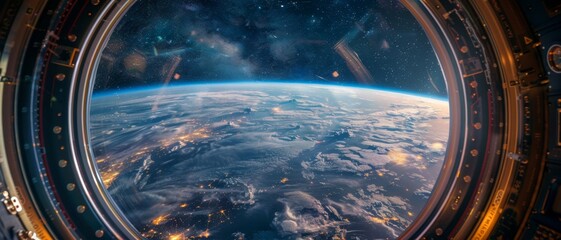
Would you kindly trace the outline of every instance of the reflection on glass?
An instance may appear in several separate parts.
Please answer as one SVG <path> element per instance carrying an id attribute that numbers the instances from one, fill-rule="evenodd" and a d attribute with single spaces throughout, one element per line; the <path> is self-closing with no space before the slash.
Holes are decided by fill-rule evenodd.
<path id="1" fill-rule="evenodd" d="M 445 155 L 449 125 L 445 86 L 432 50 L 421 29 L 403 7 L 394 1 L 260 1 L 140 1 L 130 10 L 117 27 L 101 57 L 91 101 L 90 126 L 91 144 L 103 182 L 118 207 L 144 237 L 171 239 L 210 238 L 215 239 L 292 239 L 299 238 L 346 239 L 395 238 L 411 223 L 423 207 L 433 188 Z"/>

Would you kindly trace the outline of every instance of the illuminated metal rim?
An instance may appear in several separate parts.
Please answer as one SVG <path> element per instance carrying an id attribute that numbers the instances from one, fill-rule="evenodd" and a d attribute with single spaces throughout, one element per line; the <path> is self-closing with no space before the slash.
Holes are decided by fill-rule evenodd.
<path id="1" fill-rule="evenodd" d="M 107 37 L 115 24 L 134 1 L 49 1 L 41 8 L 30 8 L 32 0 L 23 2 L 23 15 L 35 13 L 39 16 L 36 26 L 29 28 L 31 33 L 21 61 L 20 80 L 17 85 L 15 100 L 15 117 L 17 144 L 20 161 L 26 184 L 24 188 L 28 190 L 33 200 L 24 198 L 24 202 L 33 202 L 35 211 L 43 220 L 26 224 L 26 228 L 35 231 L 41 239 L 59 238 L 64 239 L 129 239 L 140 238 L 139 234 L 117 209 L 103 189 L 95 168 L 95 163 L 87 161 L 84 152 L 90 149 L 79 141 L 82 128 L 75 128 L 82 119 L 80 115 L 75 115 L 87 102 L 79 98 L 89 94 L 79 94 L 84 76 L 90 76 L 93 62 L 102 47 L 102 43 L 95 40 Z M 47 232 L 40 227 L 43 222 L 47 228 Z"/>
<path id="2" fill-rule="evenodd" d="M 79 86 L 76 100 L 78 108 L 71 116 L 78 116 L 79 121 L 70 121 L 76 124 L 75 128 L 80 130 L 78 136 L 77 142 L 83 143 L 78 154 L 81 158 L 83 165 L 88 167 L 90 179 L 94 179 L 96 192 L 98 196 L 102 196 L 107 205 L 113 205 L 116 213 L 120 213 L 104 188 L 96 167 L 95 160 L 91 151 L 89 142 L 88 131 L 89 100 L 93 90 L 93 81 L 99 60 L 99 52 L 108 41 L 110 36 L 111 28 L 115 26 L 120 16 L 116 15 L 114 19 L 109 19 L 104 26 L 103 35 L 95 38 L 93 46 L 87 46 L 91 52 L 85 59 L 84 69 L 80 78 L 75 80 L 79 81 Z M 448 81 L 447 86 L 449 93 L 451 118 L 450 131 L 451 135 L 448 142 L 447 159 L 443 167 L 441 178 L 433 191 L 433 196 L 426 206 L 432 206 L 433 202 L 439 201 L 438 205 L 442 205 L 442 199 L 450 199 L 449 188 L 456 184 L 457 178 L 451 178 L 448 176 L 453 176 L 463 161 L 463 155 L 458 153 L 462 153 L 466 152 L 466 136 L 470 129 L 461 129 L 468 124 L 467 117 L 468 113 L 463 112 L 466 108 L 461 106 L 465 103 L 466 94 L 460 81 Z M 437 51 L 442 51 L 438 55 L 441 65 L 447 67 L 446 75 L 446 79 L 462 79 L 461 73 L 456 71 L 458 68 L 455 53 L 448 49 L 435 47 Z M 445 42 L 443 42 L 444 36 L 435 31 L 432 40 L 434 46 L 446 46 Z M 125 217 L 121 217 L 121 222 L 131 228 Z M 425 231 L 414 235 L 428 235 Z M 485 131 L 484 127 L 478 127 L 476 130 Z M 134 4 L 130 3 L 122 7 L 129 7 Z M 427 215 L 423 221 L 427 221 L 430 215 Z M 409 4 L 405 1 L 405 5 Z M 119 11 L 123 13 L 127 11 Z M 485 84 L 481 84 L 483 88 Z"/>
<path id="3" fill-rule="evenodd" d="M 469 238 L 478 219 L 477 213 L 483 211 L 492 189 L 493 184 L 482 184 L 495 177 L 501 155 L 499 150 L 502 145 L 502 135 L 505 130 L 498 127 L 504 125 L 504 105 L 501 101 L 504 97 L 496 61 L 489 42 L 481 38 L 484 34 L 482 29 L 478 29 L 478 23 L 471 20 L 465 7 L 460 4 L 434 1 L 402 1 L 422 25 L 432 43 L 447 81 L 451 116 L 450 133 L 445 162 L 440 175 L 426 206 L 416 219 L 402 235 L 402 239 L 418 238 L 422 236 L 436 238 L 445 236 L 461 239 Z"/>
<path id="4" fill-rule="evenodd" d="M 449 94 L 451 118 L 450 131 L 446 159 L 441 174 L 426 208 L 410 229 L 420 228 L 405 233 L 404 238 L 432 235 L 438 236 L 444 233 L 467 237 L 478 219 L 473 219 L 466 225 L 465 212 L 461 213 L 460 209 L 483 209 L 486 202 L 472 203 L 475 196 L 479 199 L 488 197 L 492 189 L 492 185 L 482 186 L 478 184 L 493 177 L 497 170 L 499 157 L 494 153 L 502 146 L 502 139 L 490 134 L 500 132 L 499 121 L 503 121 L 503 103 L 496 103 L 503 95 L 500 81 L 491 81 L 490 77 L 499 75 L 497 67 L 491 65 L 493 55 L 477 37 L 474 29 L 460 21 L 460 25 L 446 30 L 436 17 L 448 7 L 451 13 L 449 18 L 465 18 L 460 11 L 454 12 L 458 5 L 431 5 L 426 2 L 424 6 L 413 1 L 404 1 L 403 5 L 407 6 L 425 28 L 437 54 L 445 75 Z M 86 59 L 84 64 L 88 69 L 83 71 L 77 96 L 78 107 L 75 116 L 80 116 L 75 129 L 80 129 L 78 142 L 84 143 L 80 149 L 84 166 L 88 166 L 92 177 L 96 182 L 96 189 L 108 204 L 113 204 L 102 186 L 88 142 L 88 101 L 92 91 L 95 71 L 98 61 L 97 53 L 108 40 L 109 34 L 105 34 L 92 41 L 96 46 L 87 46 L 93 51 Z M 460 39 L 465 42 L 455 41 L 448 36 L 452 34 L 451 30 L 459 34 L 464 34 Z M 109 20 L 103 33 L 109 33 L 117 20 Z M 484 116 L 489 113 L 495 117 Z M 128 4 L 123 7 L 129 7 L 133 4 Z M 481 186 L 476 190 L 475 185 Z M 458 226 L 465 226 L 460 230 Z"/>
<path id="5" fill-rule="evenodd" d="M 103 49 L 111 34 L 114 28 L 129 8 L 133 5 L 135 1 L 115 1 L 110 3 L 106 9 L 110 9 L 113 11 L 108 11 L 104 19 L 100 18 L 93 25 L 97 27 L 98 32 L 86 36 L 87 42 L 84 46 L 84 51 L 83 58 L 76 61 L 82 64 L 82 68 L 79 74 L 75 74 L 70 88 L 71 93 L 69 99 L 69 113 L 76 111 L 68 116 L 70 121 L 69 132 L 77 134 L 70 140 L 77 140 L 70 145 L 75 147 L 72 152 L 77 166 L 83 166 L 84 174 L 79 177 L 82 184 L 88 184 L 91 191 L 88 195 L 89 200 L 96 203 L 97 209 L 103 222 L 116 237 L 121 238 L 140 238 L 140 233 L 134 228 L 112 200 L 105 188 L 99 172 L 89 144 L 89 130 L 88 126 L 89 118 L 89 102 L 93 89 L 93 79 L 95 79 L 95 71 Z M 77 169 L 78 173 L 82 169 Z"/>
<path id="6" fill-rule="evenodd" d="M 549 67 L 553 72 L 557 73 L 561 73 L 561 45 L 557 44 L 554 44 L 548 49 L 547 54 L 547 60 Z M 557 60 L 554 59 L 556 56 Z M 554 61 L 558 61 L 557 63 Z"/>
<path id="7" fill-rule="evenodd" d="M 491 239 L 500 236 L 505 219 L 516 221 L 521 230 L 529 214 L 528 208 L 535 200 L 536 185 L 540 182 L 543 167 L 544 139 L 531 138 L 531 133 L 541 137 L 546 128 L 537 119 L 543 119 L 546 80 L 539 80 L 544 77 L 537 72 L 536 79 L 527 79 L 529 69 L 538 69 L 541 65 L 535 47 L 540 45 L 531 39 L 522 46 L 516 44 L 519 31 L 527 31 L 528 26 L 512 26 L 506 15 L 518 19 L 523 19 L 519 12 L 513 13 L 517 7 L 514 2 L 496 0 L 488 1 L 443 1 L 425 0 L 420 2 L 414 1 L 402 1 L 422 25 L 430 38 L 448 83 L 452 119 L 447 156 L 441 173 L 427 205 L 416 220 L 402 235 L 402 239 L 419 238 Z M 524 176 L 530 172 L 536 179 L 527 182 L 523 190 L 533 197 L 519 201 L 518 196 Z M 507 215 L 516 211 L 512 209 L 523 209 L 515 219 Z M 520 64 L 522 56 L 531 63 L 531 67 Z M 524 56 L 523 49 L 531 53 Z M 512 186 L 517 181 L 520 186 Z M 520 234 L 519 230 L 511 236 Z"/>
<path id="8" fill-rule="evenodd" d="M 44 31 L 34 31 L 28 46 L 30 50 L 21 62 L 20 79 L 25 79 L 18 84 L 15 110 L 20 161 L 25 174 L 28 191 L 34 196 L 36 210 L 48 224 L 50 234 L 62 239 L 75 238 L 126 239 L 141 238 L 109 196 L 102 183 L 89 145 L 88 126 L 89 102 L 100 54 L 116 24 L 135 1 L 93 1 L 49 1 L 42 10 L 37 29 L 51 29 L 46 36 Z M 511 85 L 503 79 L 518 79 L 516 63 L 491 1 L 461 1 L 401 0 L 425 29 L 440 62 L 447 84 L 450 102 L 451 124 L 445 164 L 426 206 L 413 223 L 402 235 L 402 239 L 452 237 L 459 239 L 488 239 L 500 215 L 499 209 L 505 205 L 515 170 L 524 161 L 514 161 L 512 155 L 520 152 L 522 117 L 524 102 L 533 97 L 520 92 L 516 85 Z M 68 51 L 70 59 L 60 59 L 56 51 Z"/>

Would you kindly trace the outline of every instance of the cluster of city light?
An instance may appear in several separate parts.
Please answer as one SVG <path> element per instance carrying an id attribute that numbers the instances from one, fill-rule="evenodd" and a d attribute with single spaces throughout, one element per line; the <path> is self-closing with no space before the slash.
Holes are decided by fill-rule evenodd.
<path id="1" fill-rule="evenodd" d="M 209 238 L 211 235 L 210 229 L 210 225 L 218 218 L 220 223 L 224 223 L 228 218 L 227 213 L 229 212 L 225 209 L 220 209 L 207 215 L 207 222 L 206 220 L 207 228 L 204 230 L 194 230 L 190 228 L 185 229 L 180 232 L 169 233 L 166 228 L 169 227 L 165 225 L 173 224 L 178 221 L 169 213 L 161 214 L 151 219 L 149 227 L 145 228 L 142 234 L 143 237 L 148 238 L 163 238 L 172 240 L 173 239 L 196 239 Z M 191 205 L 187 203 L 180 203 L 179 206 L 181 208 L 186 208 Z M 197 209 L 199 207 L 193 206 Z"/>
<path id="2" fill-rule="evenodd" d="M 149 148 L 147 147 L 142 147 L 131 156 L 125 161 L 113 161 L 110 163 L 107 161 L 114 159 L 110 156 L 99 157 L 95 159 L 100 169 L 100 173 L 102 181 L 105 187 L 109 188 L 112 184 L 122 172 L 124 168 L 128 167 L 127 163 L 128 164 L 136 162 L 144 156 L 148 152 Z"/>
<path id="3" fill-rule="evenodd" d="M 122 171 L 128 164 L 133 163 L 137 161 L 149 152 L 151 148 L 146 146 L 139 149 L 131 156 L 127 160 L 113 161 L 110 163 L 107 162 L 110 160 L 115 160 L 108 156 L 101 156 L 96 158 L 96 162 L 100 165 L 100 173 L 102 181 L 105 187 L 109 188 L 112 184 L 122 172 Z M 200 128 L 193 131 L 179 136 L 175 138 L 163 140 L 161 143 L 161 146 L 165 147 L 177 142 L 193 142 L 199 139 L 209 138 L 210 134 L 206 128 Z"/>
<path id="4" fill-rule="evenodd" d="M 381 218 L 379 217 L 371 216 L 370 219 L 373 222 L 379 224 L 385 224 L 390 221 L 400 221 L 400 219 L 399 218 L 394 216 L 395 217 L 385 217 Z"/>
<path id="5" fill-rule="evenodd" d="M 101 174 L 102 181 L 105 187 L 109 188 L 116 178 L 120 175 L 122 171 L 125 166 L 124 162 L 120 161 L 121 162 L 115 162 L 110 164 L 102 169 Z"/>
<path id="6" fill-rule="evenodd" d="M 203 127 L 184 134 L 182 134 L 176 137 L 168 139 L 164 139 L 161 141 L 161 145 L 165 147 L 178 142 L 194 142 L 197 140 L 207 138 L 210 136 L 210 132 L 205 128 Z"/>

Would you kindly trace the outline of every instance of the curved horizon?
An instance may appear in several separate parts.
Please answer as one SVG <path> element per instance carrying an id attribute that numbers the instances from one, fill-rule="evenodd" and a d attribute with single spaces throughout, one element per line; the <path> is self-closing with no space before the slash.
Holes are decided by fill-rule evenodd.
<path id="1" fill-rule="evenodd" d="M 326 87 L 331 87 L 350 88 L 368 90 L 385 92 L 410 96 L 414 96 L 429 99 L 446 102 L 450 100 L 441 96 L 423 94 L 390 88 L 385 88 L 373 86 L 356 84 L 345 84 L 331 83 L 327 84 L 319 82 L 307 82 L 303 81 L 297 82 L 287 82 L 279 80 L 268 81 L 250 80 L 245 81 L 227 81 L 217 82 L 215 81 L 211 82 L 181 83 L 174 83 L 167 85 L 162 84 L 145 86 L 133 87 L 122 89 L 115 89 L 99 91 L 100 90 L 94 90 L 92 94 L 92 99 L 97 98 L 101 98 L 125 94 L 148 91 L 161 90 L 176 88 L 193 86 L 200 87 L 206 86 L 235 85 L 310 85 Z"/>

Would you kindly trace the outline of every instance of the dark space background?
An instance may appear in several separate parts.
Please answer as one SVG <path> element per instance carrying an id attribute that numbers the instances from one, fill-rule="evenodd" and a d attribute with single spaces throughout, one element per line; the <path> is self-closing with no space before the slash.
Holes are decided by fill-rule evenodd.
<path id="1" fill-rule="evenodd" d="M 447 97 L 446 88 L 438 62 L 425 34 L 414 18 L 398 1 L 384 0 L 367 1 L 363 0 L 296 0 L 290 1 L 268 0 L 263 1 L 251 0 L 165 0 L 153 1 L 139 0 L 126 14 L 116 28 L 107 44 L 100 61 L 94 87 L 96 92 L 152 85 L 242 81 L 261 81 L 304 82 L 364 86 L 416 93 L 438 97 Z M 346 42 L 350 54 L 358 57 L 369 74 L 367 78 L 358 78 L 349 67 L 348 63 L 335 49 L 336 43 Z"/>

